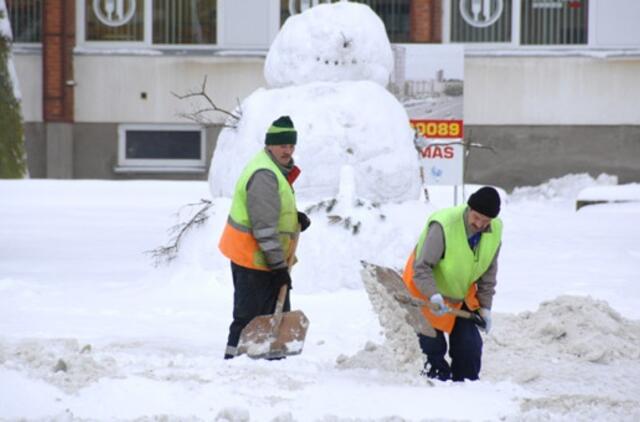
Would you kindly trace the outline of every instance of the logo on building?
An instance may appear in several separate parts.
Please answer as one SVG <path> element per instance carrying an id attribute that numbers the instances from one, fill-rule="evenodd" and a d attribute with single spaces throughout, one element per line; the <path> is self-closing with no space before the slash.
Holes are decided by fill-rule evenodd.
<path id="1" fill-rule="evenodd" d="M 93 10 L 99 21 L 108 26 L 115 27 L 124 25 L 130 21 L 135 13 L 136 9 L 136 0 L 93 0 Z"/>
<path id="2" fill-rule="evenodd" d="M 484 28 L 493 24 L 501 17 L 504 7 L 504 0 L 459 0 L 459 10 L 464 20 L 470 25 L 479 28 Z"/>

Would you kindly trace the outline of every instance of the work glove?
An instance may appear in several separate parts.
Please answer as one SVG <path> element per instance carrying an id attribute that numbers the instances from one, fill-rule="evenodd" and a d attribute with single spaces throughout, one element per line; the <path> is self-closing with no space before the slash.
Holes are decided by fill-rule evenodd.
<path id="1" fill-rule="evenodd" d="M 489 309 L 485 308 L 481 308 L 478 312 L 484 322 L 484 324 L 479 326 L 480 330 L 486 333 L 487 335 L 490 332 L 492 324 L 491 312 Z"/>
<path id="2" fill-rule="evenodd" d="M 446 313 L 450 311 L 449 307 L 445 304 L 443 296 L 439 293 L 435 293 L 437 294 L 432 295 L 430 299 L 430 302 L 435 305 L 434 307 L 435 309 L 432 308 L 432 313 L 437 316 L 441 316 Z"/>
<path id="3" fill-rule="evenodd" d="M 271 271 L 273 278 L 274 282 L 277 286 L 279 288 L 286 284 L 290 290 L 292 287 L 292 282 L 288 268 L 288 267 L 281 268 L 275 269 Z"/>
<path id="4" fill-rule="evenodd" d="M 303 232 L 310 226 L 311 222 L 309 218 L 305 213 L 298 211 L 297 213 L 298 219 L 299 225 L 300 223 L 301 231 Z"/>

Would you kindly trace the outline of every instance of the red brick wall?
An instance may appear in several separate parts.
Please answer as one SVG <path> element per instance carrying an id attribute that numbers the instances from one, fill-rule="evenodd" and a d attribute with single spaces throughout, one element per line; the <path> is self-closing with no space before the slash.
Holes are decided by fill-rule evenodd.
<path id="1" fill-rule="evenodd" d="M 73 86 L 67 85 L 66 81 L 73 81 L 73 50 L 75 43 L 75 0 L 44 0 L 43 5 L 43 116 L 45 121 L 60 122 L 73 122 Z"/>
<path id="2" fill-rule="evenodd" d="M 434 43 L 441 43 L 442 39 L 441 33 L 442 29 L 442 5 L 441 0 L 412 0 L 410 10 L 411 42 Z"/>

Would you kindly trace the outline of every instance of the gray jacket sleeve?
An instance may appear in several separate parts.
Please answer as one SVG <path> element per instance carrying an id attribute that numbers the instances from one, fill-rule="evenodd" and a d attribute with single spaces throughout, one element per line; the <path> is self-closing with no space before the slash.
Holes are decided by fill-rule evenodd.
<path id="1" fill-rule="evenodd" d="M 280 197 L 278 193 L 278 181 L 275 174 L 269 170 L 258 170 L 252 176 L 247 184 L 247 205 L 249 217 L 252 224 L 252 234 L 257 241 L 260 248 L 264 254 L 269 268 L 273 269 L 286 267 L 285 254 L 282 248 L 279 237 L 278 226 L 281 208 Z"/>
<path id="2" fill-rule="evenodd" d="M 478 290 L 476 294 L 481 307 L 491 309 L 493 297 L 495 293 L 495 289 L 497 282 L 498 258 L 501 246 L 500 245 L 488 269 L 480 278 L 477 283 Z"/>
<path id="3" fill-rule="evenodd" d="M 445 247 L 443 230 L 441 225 L 436 222 L 432 222 L 429 226 L 426 238 L 420 256 L 416 256 L 414 263 L 414 281 L 418 290 L 428 298 L 434 294 L 438 293 L 436 286 L 435 279 L 433 275 L 433 267 L 442 259 Z"/>

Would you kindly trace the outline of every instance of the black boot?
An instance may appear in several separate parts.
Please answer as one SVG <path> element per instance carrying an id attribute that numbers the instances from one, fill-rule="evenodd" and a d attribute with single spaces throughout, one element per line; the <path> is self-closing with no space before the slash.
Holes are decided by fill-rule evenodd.
<path id="1" fill-rule="evenodd" d="M 424 369 L 421 371 L 421 375 L 431 379 L 437 379 L 441 381 L 446 381 L 451 379 L 451 371 L 449 365 L 446 361 L 439 362 L 436 366 L 429 361 L 425 363 Z"/>

